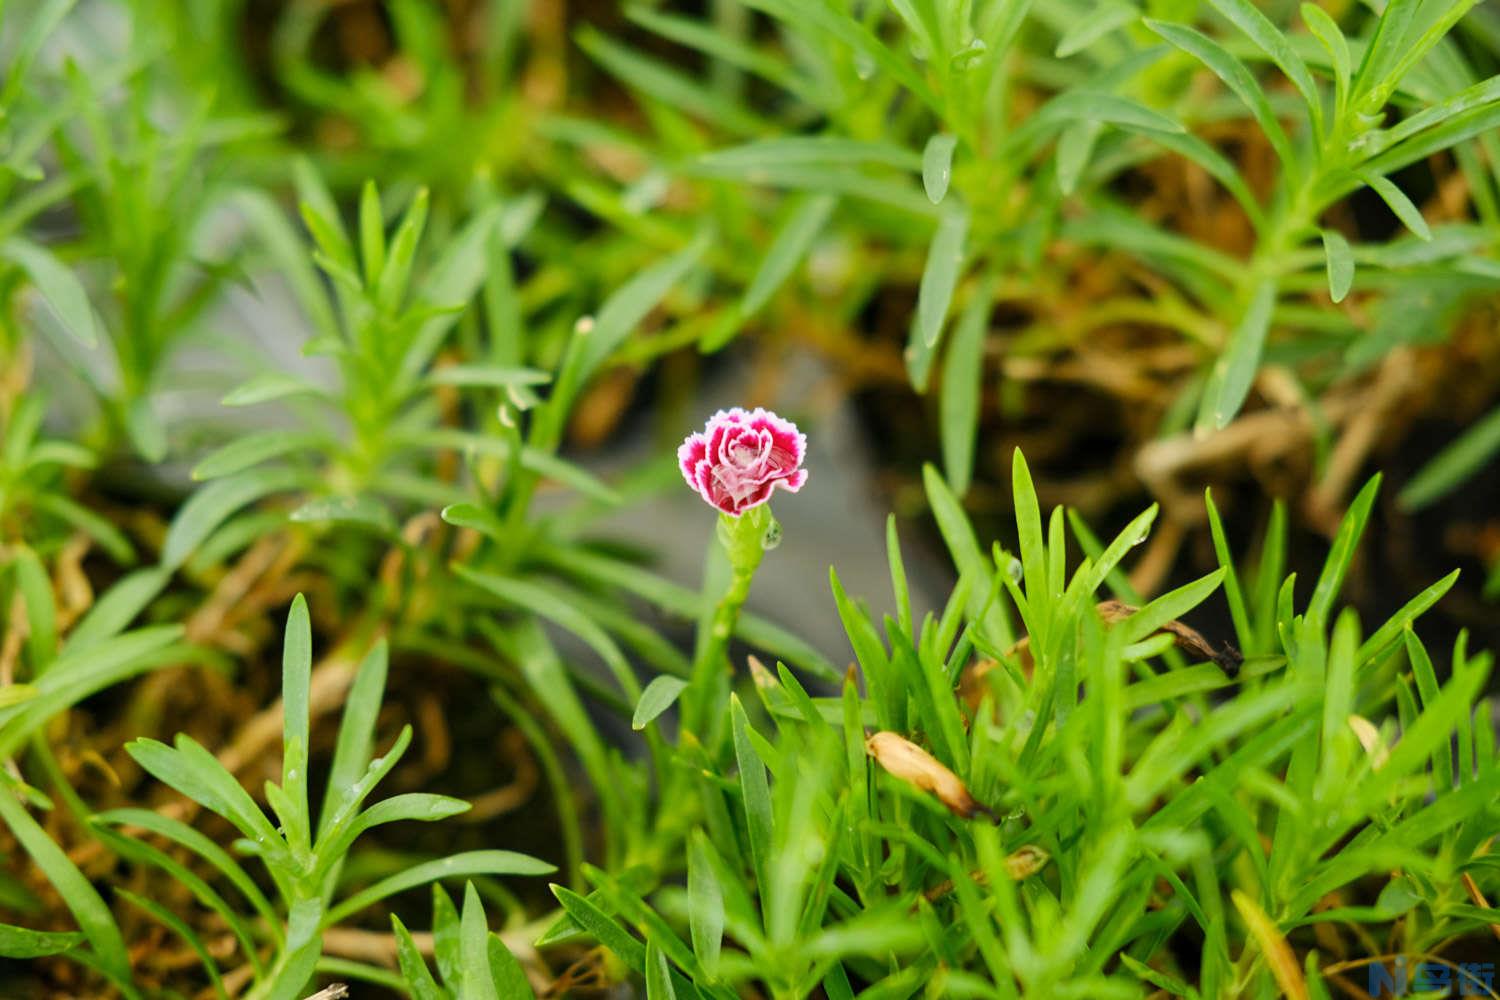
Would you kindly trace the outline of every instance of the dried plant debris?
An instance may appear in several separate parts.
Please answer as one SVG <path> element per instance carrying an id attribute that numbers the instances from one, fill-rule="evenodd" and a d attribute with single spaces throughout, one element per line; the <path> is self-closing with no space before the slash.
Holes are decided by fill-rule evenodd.
<path id="1" fill-rule="evenodd" d="M 1172 620 L 1161 626 L 1153 635 L 1167 634 L 1172 636 L 1176 647 L 1196 659 L 1215 663 L 1229 676 L 1237 675 L 1244 663 L 1244 657 L 1236 647 L 1227 642 L 1217 647 L 1198 631 L 1178 620 Z M 962 673 L 958 688 L 961 699 L 971 709 L 976 709 L 989 689 L 985 676 L 1000 665 L 995 659 L 979 659 L 969 664 Z M 1138 611 L 1137 607 L 1112 599 L 1096 604 L 1096 610 L 1105 623 L 1114 624 L 1127 619 Z M 1005 654 L 1029 677 L 1034 667 L 1034 661 L 1030 648 L 1030 636 L 1020 638 Z"/>
<path id="2" fill-rule="evenodd" d="M 958 776 L 921 747 L 897 733 L 881 730 L 866 739 L 866 752 L 891 775 L 921 790 L 932 794 L 957 817 L 968 819 L 980 812 L 996 820 L 995 813 L 975 799 Z"/>
<path id="3" fill-rule="evenodd" d="M 1028 844 L 1018 848 L 1007 856 L 1004 861 L 1004 868 L 1008 877 L 1015 881 L 1020 881 L 1041 871 L 1051 861 L 1051 855 L 1040 847 Z M 950 879 L 942 882 L 927 891 L 924 895 L 929 902 L 934 901 L 953 891 L 954 882 Z M 977 869 L 969 873 L 970 880 L 981 886 L 987 884 L 989 878 L 987 872 L 981 869 Z"/>

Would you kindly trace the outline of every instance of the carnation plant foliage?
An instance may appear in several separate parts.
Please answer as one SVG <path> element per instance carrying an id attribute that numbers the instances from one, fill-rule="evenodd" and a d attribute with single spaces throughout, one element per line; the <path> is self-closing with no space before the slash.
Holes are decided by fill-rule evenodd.
<path id="1" fill-rule="evenodd" d="M 1423 461 L 1387 510 L 1368 458 L 1392 405 L 1364 407 L 1384 371 L 1441 369 L 1495 302 L 1500 221 L 1500 16 L 1473 0 L 1395 0 L 1373 5 L 975 0 L 650 3 L 586 14 L 546 2 L 249 4 L 171 0 L 0 0 L 0 995 L 295 1000 L 341 996 L 471 1000 L 620 994 L 653 1000 L 1371 996 L 1402 990 L 1497 996 L 1500 797 L 1491 653 L 1423 618 L 1458 585 L 1459 573 L 1355 607 L 1353 583 L 1377 535 L 1483 481 L 1500 441 L 1493 413 Z M 1041 366 L 1095 365 L 1104 347 L 1123 401 L 1154 386 L 1141 453 L 1160 445 L 1227 465 L 1276 408 L 1294 413 L 1313 475 L 1349 482 L 1326 542 L 1308 551 L 1281 500 L 1254 511 L 1175 491 L 1130 520 L 1054 505 L 1023 454 L 989 438 L 996 420 L 1050 426 L 1083 462 L 1067 413 L 1028 410 L 1023 382 Z M 760 571 L 820 542 L 772 513 L 834 507 L 848 452 L 824 445 L 824 395 L 772 391 L 810 354 L 841 388 L 900 382 L 888 426 L 934 417 L 919 490 L 874 493 L 904 515 L 855 544 L 884 555 L 888 580 L 846 568 L 786 585 L 790 606 L 826 610 L 835 645 L 762 614 Z M 1149 587 L 1153 529 L 1182 535 L 1184 506 L 1204 521 L 1213 570 Z M 646 511 L 704 550 L 701 578 L 684 581 L 623 523 Z"/>

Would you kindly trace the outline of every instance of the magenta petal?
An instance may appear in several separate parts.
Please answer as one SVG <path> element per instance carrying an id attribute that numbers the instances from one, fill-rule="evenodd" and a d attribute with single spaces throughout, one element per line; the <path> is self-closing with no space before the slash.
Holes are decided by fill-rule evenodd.
<path id="1" fill-rule="evenodd" d="M 750 412 L 738 407 L 718 411 L 707 421 L 703 432 L 690 435 L 678 450 L 679 465 L 686 481 L 717 509 L 735 516 L 767 501 L 777 486 L 796 493 L 806 481 L 807 474 L 801 467 L 807 443 L 795 424 L 759 407 Z"/>
<path id="2" fill-rule="evenodd" d="M 696 488 L 696 469 L 699 462 L 703 461 L 707 453 L 707 441 L 703 434 L 695 433 L 687 438 L 679 448 L 677 455 L 680 469 L 689 486 Z"/>
<path id="3" fill-rule="evenodd" d="M 806 482 L 808 474 L 806 470 L 799 469 L 790 476 L 776 480 L 775 483 L 790 492 L 795 493 L 799 491 Z"/>

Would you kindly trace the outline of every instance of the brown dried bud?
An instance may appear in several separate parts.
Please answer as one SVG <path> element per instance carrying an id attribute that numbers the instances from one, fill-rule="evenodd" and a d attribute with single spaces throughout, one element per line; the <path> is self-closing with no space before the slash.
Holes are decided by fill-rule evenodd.
<path id="1" fill-rule="evenodd" d="M 931 793 L 957 817 L 970 818 L 981 812 L 994 818 L 992 811 L 975 800 L 958 776 L 921 747 L 894 732 L 880 731 L 866 739 L 866 752 L 891 775 L 921 790 Z"/>

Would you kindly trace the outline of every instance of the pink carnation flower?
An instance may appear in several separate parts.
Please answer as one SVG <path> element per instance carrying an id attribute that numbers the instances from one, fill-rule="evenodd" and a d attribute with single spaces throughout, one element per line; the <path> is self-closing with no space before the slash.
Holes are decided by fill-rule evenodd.
<path id="1" fill-rule="evenodd" d="M 685 480 L 710 504 L 733 517 L 768 501 L 775 486 L 796 493 L 806 481 L 807 472 L 801 468 L 805 453 L 806 438 L 793 423 L 759 407 L 750 412 L 738 407 L 720 411 L 707 421 L 704 432 L 691 434 L 678 449 L 679 464 Z"/>

